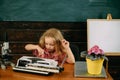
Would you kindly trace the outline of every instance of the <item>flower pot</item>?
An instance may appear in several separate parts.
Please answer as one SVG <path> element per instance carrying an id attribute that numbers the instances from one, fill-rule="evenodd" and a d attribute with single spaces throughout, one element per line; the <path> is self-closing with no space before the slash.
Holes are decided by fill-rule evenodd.
<path id="1" fill-rule="evenodd" d="M 88 73 L 91 74 L 100 74 L 102 70 L 103 64 L 104 59 L 101 58 L 101 59 L 91 61 L 93 60 L 86 58 L 87 68 Z"/>

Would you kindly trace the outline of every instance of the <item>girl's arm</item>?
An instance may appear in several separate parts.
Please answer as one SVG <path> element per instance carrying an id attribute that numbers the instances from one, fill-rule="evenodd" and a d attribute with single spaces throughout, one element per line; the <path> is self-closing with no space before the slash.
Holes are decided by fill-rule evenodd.
<path id="1" fill-rule="evenodd" d="M 36 50 L 37 49 L 39 54 L 44 54 L 44 50 L 38 45 L 32 44 L 27 44 L 26 46 L 25 44 L 25 49 L 28 50 Z"/>
<path id="2" fill-rule="evenodd" d="M 69 45 L 69 42 L 65 40 L 62 40 L 62 44 L 64 48 L 66 53 L 68 56 L 66 61 L 69 63 L 75 63 L 75 59 L 73 54 Z"/>

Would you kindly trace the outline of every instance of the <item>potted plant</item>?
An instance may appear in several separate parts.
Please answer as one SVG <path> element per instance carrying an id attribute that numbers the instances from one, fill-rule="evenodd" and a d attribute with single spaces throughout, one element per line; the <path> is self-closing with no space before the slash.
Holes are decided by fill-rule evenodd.
<path id="1" fill-rule="evenodd" d="M 104 60 L 107 60 L 108 62 L 108 59 L 105 55 L 103 50 L 99 48 L 100 47 L 96 45 L 94 46 L 90 49 L 87 51 L 85 51 L 81 52 L 81 57 L 85 57 L 86 59 L 87 67 L 88 73 L 93 74 L 100 74 L 102 70 Z"/>

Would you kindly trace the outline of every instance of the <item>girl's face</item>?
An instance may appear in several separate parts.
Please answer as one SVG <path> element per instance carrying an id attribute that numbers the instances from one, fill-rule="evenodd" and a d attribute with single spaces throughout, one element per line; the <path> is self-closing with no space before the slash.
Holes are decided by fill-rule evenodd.
<path id="1" fill-rule="evenodd" d="M 55 45 L 54 40 L 55 42 L 54 38 L 49 37 L 45 37 L 45 48 L 46 48 L 48 52 L 54 52 L 55 50 Z"/>

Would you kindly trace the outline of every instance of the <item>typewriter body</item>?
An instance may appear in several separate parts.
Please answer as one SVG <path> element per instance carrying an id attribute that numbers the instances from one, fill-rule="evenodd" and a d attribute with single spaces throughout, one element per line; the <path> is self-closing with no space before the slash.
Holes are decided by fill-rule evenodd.
<path id="1" fill-rule="evenodd" d="M 15 67 L 13 67 L 13 70 L 16 71 L 28 72 L 35 73 L 46 74 L 47 75 L 51 73 L 59 73 L 64 70 L 64 68 L 59 66 L 57 61 L 56 61 L 52 59 L 48 59 L 35 57 L 28 56 L 24 56 L 20 58 L 17 60 L 17 63 Z"/>

